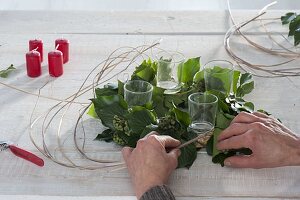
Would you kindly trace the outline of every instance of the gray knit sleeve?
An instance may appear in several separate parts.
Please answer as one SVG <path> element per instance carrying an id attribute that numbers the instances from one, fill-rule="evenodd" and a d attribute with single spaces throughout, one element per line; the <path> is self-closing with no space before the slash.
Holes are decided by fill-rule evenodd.
<path id="1" fill-rule="evenodd" d="M 175 198 L 172 192 L 168 186 L 164 185 L 160 186 L 157 186 L 153 187 L 143 194 L 143 196 L 139 199 L 142 200 L 175 200 Z"/>

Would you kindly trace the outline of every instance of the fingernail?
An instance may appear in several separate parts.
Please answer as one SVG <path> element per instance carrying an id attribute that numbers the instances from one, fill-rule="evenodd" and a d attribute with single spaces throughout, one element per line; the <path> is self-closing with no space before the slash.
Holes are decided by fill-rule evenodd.
<path id="1" fill-rule="evenodd" d="M 225 167 L 226 166 L 231 166 L 231 162 L 226 160 L 224 162 Z"/>

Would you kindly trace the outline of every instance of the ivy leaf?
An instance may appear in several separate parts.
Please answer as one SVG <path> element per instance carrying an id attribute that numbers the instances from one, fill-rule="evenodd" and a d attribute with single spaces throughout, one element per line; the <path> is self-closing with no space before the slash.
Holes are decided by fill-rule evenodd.
<path id="1" fill-rule="evenodd" d="M 217 143 L 217 139 L 220 134 L 222 131 L 223 130 L 219 128 L 215 128 L 214 131 L 213 135 L 214 139 L 213 144 L 213 155 L 212 153 L 213 157 L 213 158 L 221 152 L 216 148 Z"/>
<path id="2" fill-rule="evenodd" d="M 213 66 L 213 68 L 208 68 L 204 70 L 208 73 L 207 74 L 205 82 L 207 84 L 206 87 L 209 90 L 213 90 L 221 92 L 225 94 L 229 94 L 231 91 L 230 92 L 232 81 L 232 77 L 228 76 L 228 74 L 230 74 L 231 69 L 225 68 L 223 68 L 219 66 Z"/>
<path id="3" fill-rule="evenodd" d="M 286 13 L 283 17 L 282 15 L 281 18 L 282 25 L 289 24 L 292 20 L 296 18 L 297 14 L 292 12 L 288 12 L 290 13 Z"/>
<path id="4" fill-rule="evenodd" d="M 153 87 L 152 100 L 154 109 L 158 117 L 162 117 L 167 113 L 169 109 L 165 107 L 164 102 L 165 101 L 164 92 L 165 90 L 162 88 L 160 88 L 155 86 Z"/>
<path id="5" fill-rule="evenodd" d="M 245 112 L 252 113 L 254 110 L 254 104 L 251 102 L 245 102 L 243 105 L 237 108 L 238 112 L 239 113 L 243 111 Z"/>
<path id="6" fill-rule="evenodd" d="M 253 81 L 252 78 L 252 74 L 250 73 L 245 73 L 241 75 L 240 80 L 240 84 L 241 86 L 251 81 Z"/>
<path id="7" fill-rule="evenodd" d="M 269 116 L 272 114 L 262 109 L 258 109 L 260 110 L 257 110 L 257 112 L 260 112 Z"/>
<path id="8" fill-rule="evenodd" d="M 193 78 L 196 73 L 200 70 L 200 57 L 195 57 L 197 58 L 192 58 L 187 60 L 183 65 L 179 65 L 178 68 L 178 78 L 179 82 L 189 85 L 191 85 L 193 82 Z"/>
<path id="9" fill-rule="evenodd" d="M 252 78 L 252 74 L 250 73 L 245 73 L 241 75 L 240 80 L 240 85 L 237 89 L 236 96 L 239 97 L 243 97 L 245 95 L 250 93 L 254 88 L 254 82 Z"/>
<path id="10" fill-rule="evenodd" d="M 142 132 L 140 136 L 140 138 L 142 138 L 149 134 L 149 133 L 153 131 L 157 131 L 158 130 L 158 126 L 153 124 L 149 124 L 151 125 L 146 126 Z"/>
<path id="11" fill-rule="evenodd" d="M 98 134 L 96 138 L 94 140 L 104 141 L 107 142 L 111 142 L 113 138 L 113 133 L 114 133 L 111 129 L 107 129 L 105 130 L 100 134 Z"/>
<path id="12" fill-rule="evenodd" d="M 140 135 L 148 125 L 155 124 L 156 122 L 156 118 L 154 114 L 152 112 L 145 108 L 140 106 L 136 106 L 132 108 L 132 110 L 126 117 L 128 120 L 128 124 L 133 133 Z"/>
<path id="13" fill-rule="evenodd" d="M 294 46 L 296 46 L 300 44 L 300 15 L 298 15 L 295 13 L 289 12 L 291 13 L 288 13 L 284 16 L 281 17 L 282 24 L 284 25 L 289 24 L 289 31 L 288 36 L 294 36 Z"/>
<path id="14" fill-rule="evenodd" d="M 185 112 L 175 107 L 175 104 L 173 110 L 173 111 L 175 114 L 176 120 L 184 127 L 188 127 L 190 125 L 191 121 L 190 117 L 188 112 Z"/>
<path id="15" fill-rule="evenodd" d="M 220 134 L 222 131 L 221 129 L 217 128 L 215 128 L 213 135 L 213 145 L 212 158 L 212 162 L 214 163 L 218 163 L 222 165 L 220 166 L 224 166 L 224 161 L 227 157 L 228 156 L 228 157 L 233 155 L 233 154 L 231 155 L 226 155 L 222 152 L 217 149 L 216 147 L 217 143 L 217 139 Z"/>
<path id="16" fill-rule="evenodd" d="M 12 63 L 6 70 L 1 70 L 0 73 L 0 77 L 3 78 L 7 78 L 10 73 L 15 70 L 17 69 L 14 67 L 13 67 Z"/>
<path id="17" fill-rule="evenodd" d="M 141 79 L 145 81 L 150 82 L 155 78 L 157 65 L 154 61 L 153 63 L 150 59 L 148 61 L 144 60 L 142 63 L 142 64 L 137 67 L 136 68 L 131 77 L 132 80 L 137 79 Z"/>
<path id="18" fill-rule="evenodd" d="M 113 95 L 109 96 L 101 96 L 95 99 L 91 99 L 94 105 L 95 109 L 95 111 L 100 119 L 101 119 L 103 125 L 113 130 L 115 129 L 113 125 L 113 120 L 115 115 L 119 116 L 123 116 L 128 113 L 127 109 L 127 105 L 122 96 L 118 95 Z"/>
<path id="19" fill-rule="evenodd" d="M 124 96 L 124 83 L 122 81 L 118 80 L 118 94 L 122 96 Z"/>
<path id="20" fill-rule="evenodd" d="M 95 111 L 94 103 L 93 105 L 92 103 L 87 113 L 89 115 L 94 118 L 99 118 L 96 112 Z"/>
<path id="21" fill-rule="evenodd" d="M 194 83 L 197 83 L 203 80 L 204 80 L 204 70 L 200 70 L 202 71 L 199 71 L 194 75 L 193 80 Z"/>
<path id="22" fill-rule="evenodd" d="M 193 163 L 197 157 L 197 150 L 195 144 L 191 143 L 193 144 L 187 145 L 187 146 L 180 149 L 181 150 L 181 154 L 178 159 L 178 164 L 177 168 L 181 168 L 184 167 L 190 168 L 190 167 Z M 182 143 L 184 142 L 183 140 Z"/>
<path id="23" fill-rule="evenodd" d="M 106 96 L 117 95 L 118 93 L 118 87 L 114 88 L 114 87 L 111 86 L 113 85 L 108 85 L 105 87 L 104 85 L 104 88 L 96 88 L 95 90 L 96 96 L 97 98 L 102 96 Z"/>
<path id="24" fill-rule="evenodd" d="M 240 80 L 241 72 L 236 70 L 235 69 L 233 76 L 233 93 L 236 94 L 238 85 L 238 81 Z"/>
<path id="25" fill-rule="evenodd" d="M 208 155 L 212 156 L 213 155 L 214 143 L 214 136 L 213 134 L 207 142 L 206 147 L 206 151 Z"/>
<path id="26" fill-rule="evenodd" d="M 136 134 L 131 135 L 129 138 L 128 136 L 127 146 L 132 147 L 130 148 L 135 148 L 138 140 L 140 139 L 140 135 Z"/>
<path id="27" fill-rule="evenodd" d="M 220 129 L 225 129 L 229 126 L 231 122 L 234 117 L 235 116 L 229 115 L 229 114 L 225 116 L 226 115 L 222 112 L 218 112 L 216 118 L 216 123 L 215 127 L 219 128 Z"/>
<path id="28" fill-rule="evenodd" d="M 296 46 L 300 44 L 300 22 L 299 24 L 299 28 L 295 30 L 294 37 L 294 46 Z"/>
<path id="29" fill-rule="evenodd" d="M 212 162 L 215 163 L 219 163 L 223 168 L 224 164 L 225 159 L 229 157 L 239 155 L 237 156 L 246 155 L 251 155 L 252 153 L 251 149 L 247 148 L 240 148 L 242 149 L 231 150 L 223 152 L 220 153 L 213 157 Z"/>
<path id="30" fill-rule="evenodd" d="M 296 30 L 300 28 L 300 15 L 296 15 L 298 16 L 292 20 L 289 25 L 289 35 L 287 36 L 292 36 L 294 35 Z"/>

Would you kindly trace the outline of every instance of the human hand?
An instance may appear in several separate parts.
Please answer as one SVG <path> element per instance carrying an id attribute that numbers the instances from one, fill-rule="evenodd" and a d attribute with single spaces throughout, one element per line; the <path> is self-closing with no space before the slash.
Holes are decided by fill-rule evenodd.
<path id="1" fill-rule="evenodd" d="M 225 159 L 224 164 L 227 166 L 249 168 L 267 168 L 285 166 L 300 165 L 300 138 L 282 124 L 277 120 L 262 113 L 257 112 L 252 114 L 243 112 L 236 116 L 229 127 L 226 129 L 219 135 L 217 147 L 220 150 L 236 149 L 243 148 L 248 148 L 252 150 L 252 155 L 248 156 L 233 156 Z"/>
<path id="2" fill-rule="evenodd" d="M 152 132 L 146 136 L 138 141 L 136 148 L 125 147 L 122 149 L 122 153 L 132 180 L 133 185 L 135 189 L 136 195 L 138 199 L 148 190 L 154 186 L 166 184 L 171 173 L 176 169 L 178 162 L 178 158 L 180 154 L 180 149 L 173 149 L 180 145 L 180 141 L 173 138 L 169 136 L 159 136 L 156 132 Z M 166 148 L 172 149 L 170 152 L 166 153 Z"/>

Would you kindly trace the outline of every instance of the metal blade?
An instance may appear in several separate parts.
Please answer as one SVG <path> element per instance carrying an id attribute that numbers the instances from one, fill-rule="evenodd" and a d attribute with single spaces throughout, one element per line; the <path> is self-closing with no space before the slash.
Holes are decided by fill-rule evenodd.
<path id="1" fill-rule="evenodd" d="M 7 149 L 8 147 L 9 149 L 9 145 L 7 143 L 3 142 L 1 143 L 0 141 L 0 151 L 3 151 Z"/>

